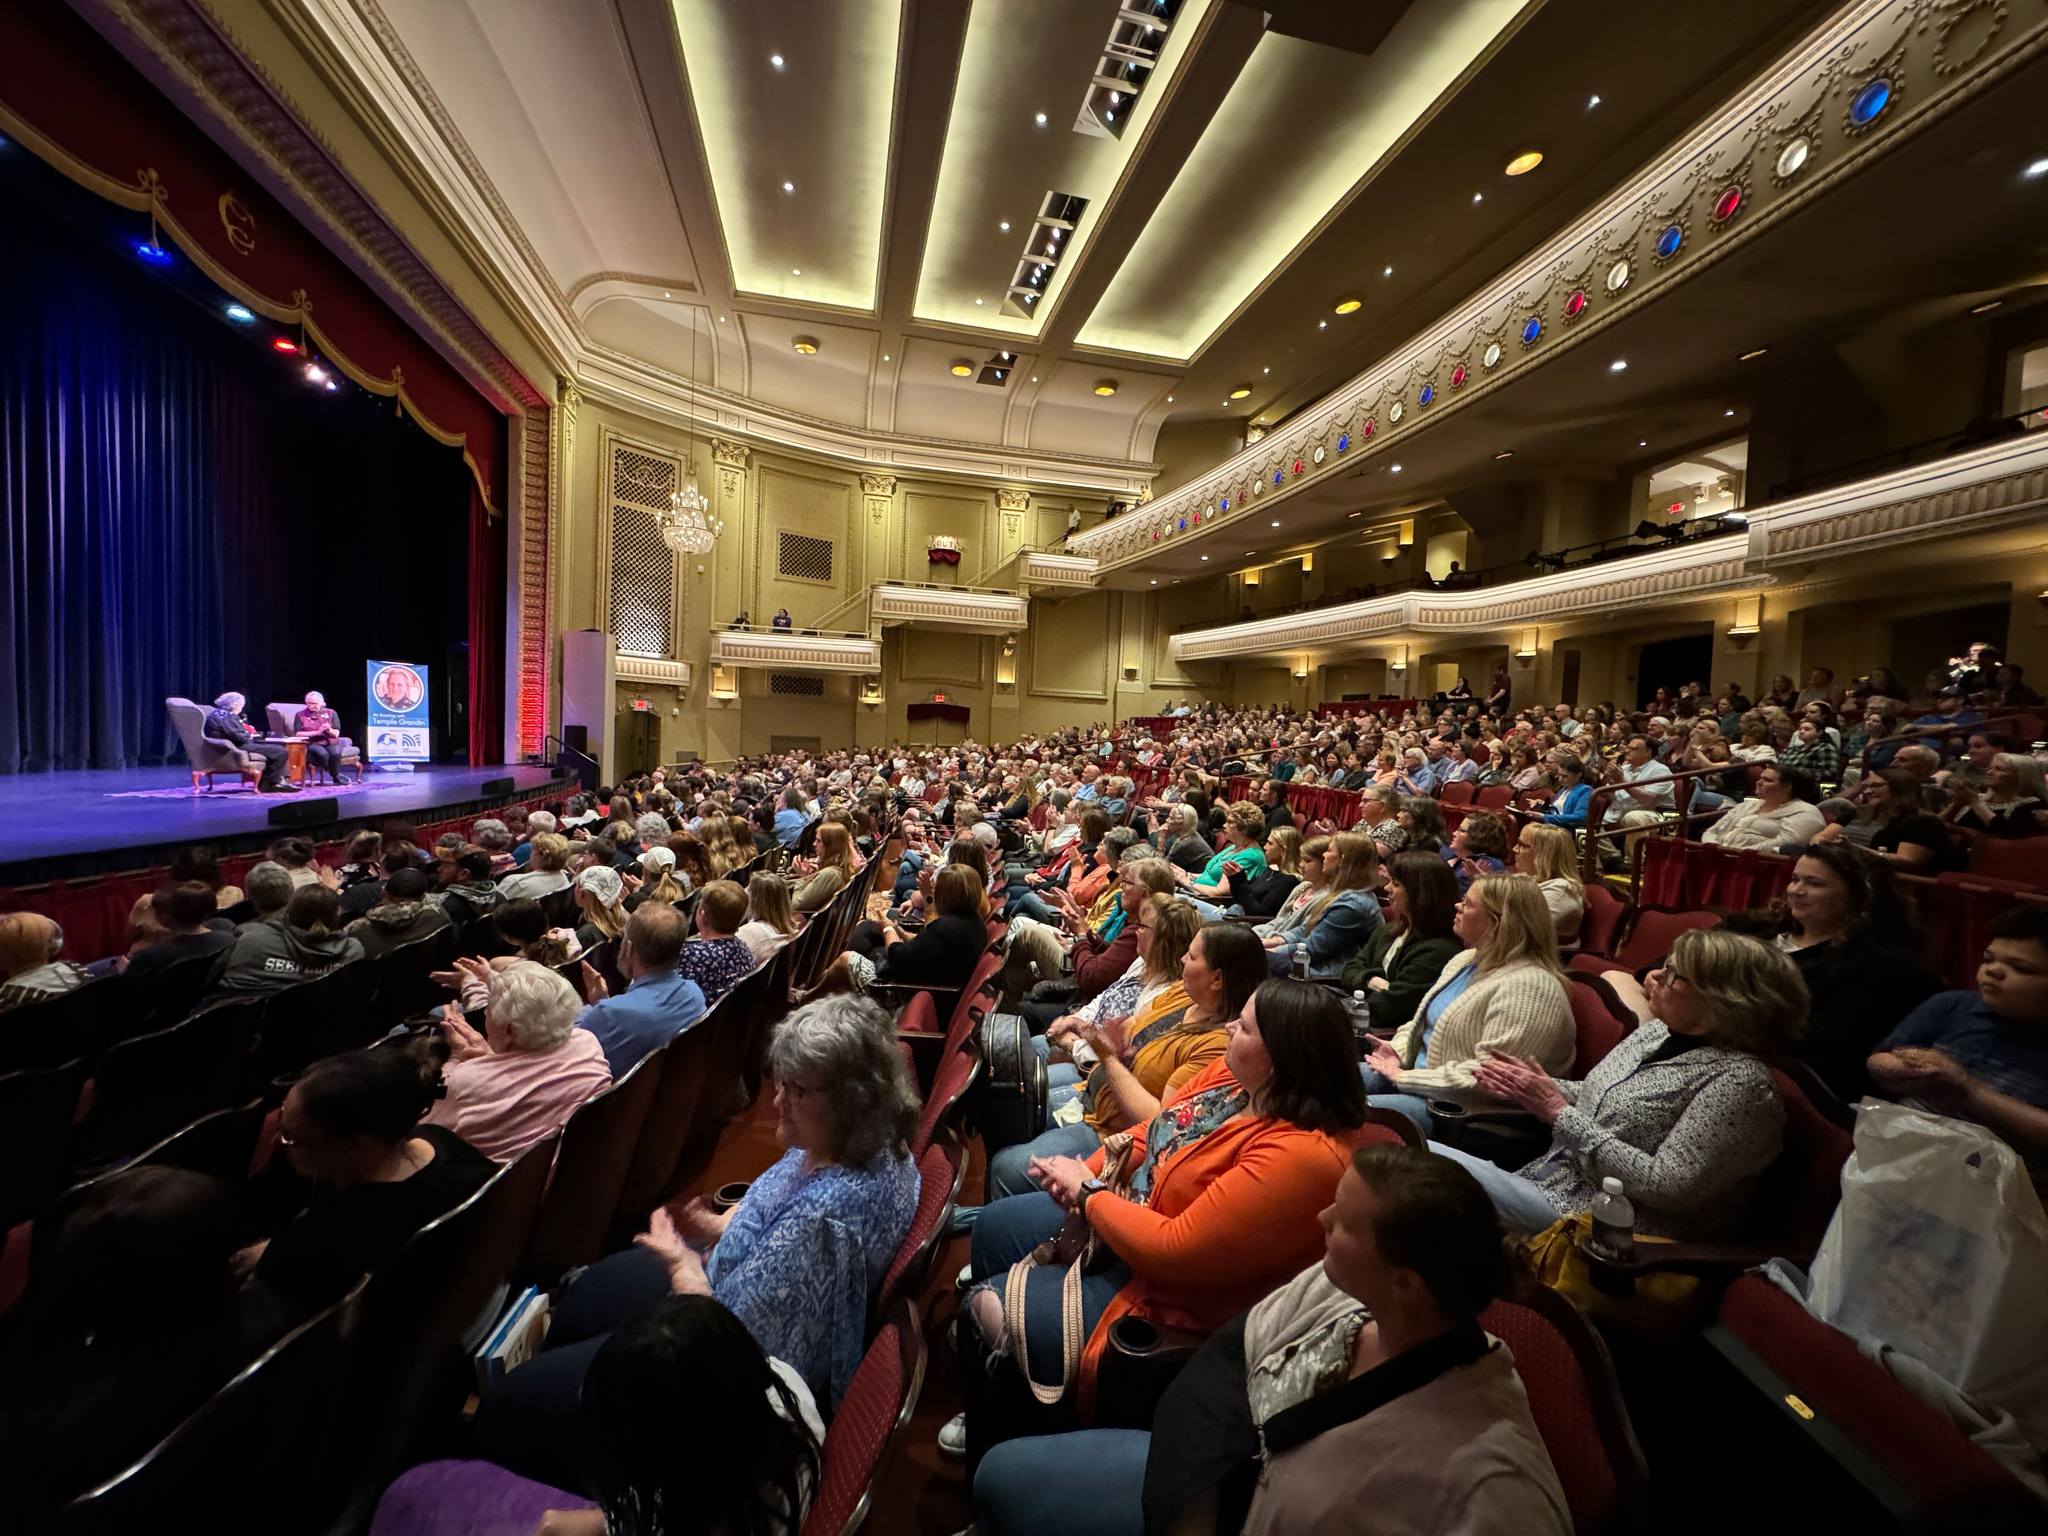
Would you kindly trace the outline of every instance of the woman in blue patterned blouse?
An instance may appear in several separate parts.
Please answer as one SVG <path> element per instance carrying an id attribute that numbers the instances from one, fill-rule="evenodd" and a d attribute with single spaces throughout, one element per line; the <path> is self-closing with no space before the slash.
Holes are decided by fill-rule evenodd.
<path id="1" fill-rule="evenodd" d="M 867 999 L 842 994 L 821 999 L 796 1011 L 778 1028 L 770 1048 L 782 1157 L 754 1181 L 737 1207 L 719 1214 L 700 1196 L 673 1218 L 660 1208 L 635 1246 L 591 1266 L 572 1282 L 555 1311 L 545 1348 L 486 1396 L 478 1420 L 480 1446 L 491 1461 L 560 1487 L 580 1486 L 570 1453 L 583 1374 L 611 1331 L 657 1307 L 670 1294 L 712 1294 L 746 1324 L 767 1354 L 793 1367 L 828 1413 L 843 1393 L 862 1355 L 870 1300 L 908 1230 L 919 1199 L 919 1175 L 907 1147 L 921 1108 L 884 1011 Z"/>

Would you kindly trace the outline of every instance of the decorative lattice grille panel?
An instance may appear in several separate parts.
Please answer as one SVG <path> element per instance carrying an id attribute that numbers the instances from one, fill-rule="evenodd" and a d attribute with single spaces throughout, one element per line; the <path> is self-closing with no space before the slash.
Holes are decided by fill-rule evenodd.
<path id="1" fill-rule="evenodd" d="M 833 579 L 833 562 L 834 546 L 830 540 L 778 529 L 777 538 L 777 576 L 827 583 Z"/>
<path id="2" fill-rule="evenodd" d="M 620 653 L 666 658 L 674 657 L 672 622 L 675 588 L 675 557 L 660 535 L 655 512 L 666 509 L 679 481 L 678 462 L 621 444 L 613 444 L 610 468 L 611 536 L 609 582 L 610 627 Z"/>
<path id="3" fill-rule="evenodd" d="M 770 693 L 777 695 L 804 697 L 822 697 L 824 690 L 824 678 L 814 675 L 770 673 Z"/>

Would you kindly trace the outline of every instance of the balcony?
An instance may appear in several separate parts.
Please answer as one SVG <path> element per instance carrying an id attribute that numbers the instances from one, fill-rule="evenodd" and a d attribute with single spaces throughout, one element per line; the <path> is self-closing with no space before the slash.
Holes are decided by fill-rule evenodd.
<path id="1" fill-rule="evenodd" d="M 871 625 L 884 627 L 911 622 L 923 628 L 986 634 L 1012 633 L 1028 625 L 1028 599 L 1016 592 L 984 587 L 959 587 L 895 582 L 877 584 L 868 590 L 868 615 Z"/>
<path id="2" fill-rule="evenodd" d="M 768 626 L 753 625 L 742 628 L 726 628 L 713 631 L 710 659 L 712 665 L 805 672 L 879 674 L 881 667 L 881 643 L 865 635 L 802 629 L 778 630 Z"/>

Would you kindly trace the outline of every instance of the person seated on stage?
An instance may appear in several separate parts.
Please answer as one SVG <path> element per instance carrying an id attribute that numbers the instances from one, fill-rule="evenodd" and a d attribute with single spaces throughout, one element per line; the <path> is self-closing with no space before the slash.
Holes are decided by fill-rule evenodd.
<path id="1" fill-rule="evenodd" d="M 445 1094 L 428 1112 L 421 1124 L 445 1127 L 494 1162 L 508 1162 L 563 1126 L 576 1109 L 614 1080 L 602 1046 L 592 1033 L 575 1027 L 582 1003 L 571 983 L 543 964 L 516 959 L 499 968 L 467 956 L 457 960 L 466 1004 L 474 984 L 486 994 L 484 1032 L 473 1029 L 455 1004 L 442 1008 L 440 1025 L 450 1052 L 441 1073 Z"/>
<path id="2" fill-rule="evenodd" d="M 223 953 L 208 994 L 252 995 L 277 992 L 365 956 L 362 942 L 342 931 L 338 898 L 332 890 L 316 884 L 293 893 L 282 917 L 253 923 L 239 933 L 232 947 Z"/>
<path id="3" fill-rule="evenodd" d="M 409 1049 L 365 1048 L 327 1057 L 310 1065 L 290 1087 L 278 1112 L 278 1157 L 250 1184 L 249 1210 L 283 1209 L 288 1214 L 270 1224 L 271 1235 L 241 1250 L 240 1258 L 250 1266 L 244 1304 L 299 1321 L 340 1300 L 364 1274 L 384 1263 L 416 1233 L 475 1194 L 496 1173 L 496 1165 L 450 1130 L 422 1122 L 439 1097 L 439 1069 Z"/>
<path id="4" fill-rule="evenodd" d="M 286 781 L 284 775 L 288 753 L 286 744 L 264 740 L 254 732 L 243 717 L 247 699 L 239 692 L 228 692 L 217 697 L 202 726 L 202 733 L 206 738 L 260 757 L 263 765 L 257 788 L 260 793 L 297 793 L 300 787 Z"/>
<path id="5" fill-rule="evenodd" d="M 676 966 L 678 975 L 698 983 L 707 1005 L 715 1002 L 756 967 L 753 951 L 737 934 L 746 917 L 749 899 L 744 889 L 729 881 L 719 880 L 706 885 L 696 905 L 696 937 L 684 944 Z"/>
<path id="6" fill-rule="evenodd" d="M 566 868 L 570 854 L 569 841 L 558 833 L 548 832 L 536 837 L 530 847 L 531 857 L 525 866 L 498 881 L 501 900 L 538 899 L 568 888 L 570 883 Z"/>
<path id="7" fill-rule="evenodd" d="M 1418 1149 L 1378 1144 L 1355 1152 L 1323 1217 L 1325 1252 L 1319 1261 L 1218 1331 L 1179 1372 L 1160 1400 L 1150 1430 L 1097 1429 L 1010 1440 L 989 1450 L 972 1482 L 976 1528 L 984 1536 L 1036 1536 L 1082 1529 L 1103 1536 L 1159 1531 L 1303 1532 L 1354 1528 L 1368 1509 L 1376 1531 L 1513 1532 L 1520 1536 L 1570 1536 L 1573 1520 L 1510 1350 L 1478 1323 L 1494 1299 L 1514 1296 L 1530 1279 L 1483 1190 L 1462 1167 Z"/>
<path id="8" fill-rule="evenodd" d="M 224 910 L 241 902 L 245 898 L 241 888 L 228 884 L 223 876 L 218 859 L 211 848 L 203 845 L 192 845 L 179 850 L 170 863 L 167 877 L 174 882 L 197 880 L 206 884 L 213 893 L 217 908 Z"/>
<path id="9" fill-rule="evenodd" d="M 684 946 L 686 927 L 682 914 L 667 904 L 653 902 L 636 911 L 627 922 L 618 952 L 618 966 L 629 985 L 623 994 L 612 996 L 604 979 L 586 960 L 581 967 L 584 993 L 589 1002 L 577 1023 L 598 1038 L 615 1077 L 621 1077 L 644 1057 L 701 1019 L 707 1009 L 704 994 L 698 983 L 678 973 L 677 964 Z"/>
<path id="10" fill-rule="evenodd" d="M 2048 1168 L 2048 912 L 2035 906 L 2012 908 L 1993 920 L 1973 990 L 1944 991 L 1926 1000 L 1883 1041 L 1868 1062 L 1869 1074 L 1879 1091 L 1945 1115 L 1971 1120 L 1989 1127 L 2022 1154 L 2038 1179 Z"/>
<path id="11" fill-rule="evenodd" d="M 338 715 L 326 705 L 324 695 L 318 691 L 309 691 L 304 697 L 304 706 L 299 715 L 295 733 L 306 738 L 306 766 L 310 778 L 324 771 L 335 785 L 341 785 L 342 739 Z"/>
<path id="12" fill-rule="evenodd" d="M 452 924 L 462 927 L 493 911 L 501 899 L 501 894 L 491 874 L 492 857 L 480 849 L 471 849 L 461 853 L 450 862 L 444 858 L 441 868 L 445 884 L 441 889 L 428 897 L 430 902 L 443 908 Z"/>
<path id="13" fill-rule="evenodd" d="M 289 835 L 274 840 L 266 851 L 266 858 L 288 872 L 295 890 L 323 881 L 328 872 L 316 862 L 316 847 L 311 839 L 301 835 Z"/>
<path id="14" fill-rule="evenodd" d="M 446 912 L 427 903 L 428 879 L 424 871 L 416 866 L 398 868 L 383 882 L 380 902 L 346 926 L 344 932 L 361 944 L 367 957 L 374 958 L 437 932 L 449 924 Z"/>
<path id="15" fill-rule="evenodd" d="M 236 927 L 240 934 L 261 924 L 280 920 L 296 889 L 289 870 L 276 862 L 266 859 L 252 866 L 244 878 L 250 917 Z"/>
<path id="16" fill-rule="evenodd" d="M 494 817 L 483 817 L 472 825 L 471 838 L 475 845 L 491 856 L 490 877 L 497 879 L 513 872 L 516 866 L 512 851 L 515 841 L 510 830 L 504 821 Z"/>
<path id="17" fill-rule="evenodd" d="M 235 943 L 235 935 L 212 925 L 216 915 L 213 892 L 199 881 L 162 883 L 147 900 L 160 936 L 146 947 L 128 956 L 122 970 L 128 976 L 157 976 L 172 965 L 195 957 L 217 954 Z"/>
<path id="18" fill-rule="evenodd" d="M 616 1330 L 589 1364 L 577 1420 L 582 1492 L 537 1483 L 481 1460 L 427 1462 L 407 1470 L 384 1492 L 371 1527 L 371 1536 L 485 1536 L 477 1511 L 490 1511 L 488 1531 L 506 1536 L 600 1536 L 639 1529 L 641 1512 L 686 1497 L 695 1528 L 707 1531 L 793 1536 L 801 1527 L 817 1486 L 824 1427 L 810 1390 L 790 1365 L 766 1355 L 742 1321 L 711 1296 L 675 1295 L 641 1319 Z"/>
<path id="19" fill-rule="evenodd" d="M 75 990 L 89 979 L 84 969 L 59 958 L 65 937 L 56 921 L 36 912 L 0 913 L 0 1012 Z"/>
<path id="20" fill-rule="evenodd" d="M 674 1217 L 660 1207 L 638 1243 L 583 1270 L 565 1289 L 543 1349 L 486 1393 L 477 1419 L 478 1446 L 496 1464 L 561 1485 L 573 1483 L 572 1435 L 587 1372 L 608 1335 L 655 1311 L 673 1294 L 711 1295 L 741 1318 L 764 1351 L 794 1367 L 822 1406 L 839 1403 L 865 1350 L 870 1302 L 908 1230 L 919 1200 L 920 1175 L 906 1148 L 920 1116 L 918 1095 L 885 1013 L 871 1001 L 840 993 L 799 1008 L 776 1029 L 768 1049 L 783 1156 L 754 1180 L 737 1206 L 719 1214 L 700 1196 Z"/>

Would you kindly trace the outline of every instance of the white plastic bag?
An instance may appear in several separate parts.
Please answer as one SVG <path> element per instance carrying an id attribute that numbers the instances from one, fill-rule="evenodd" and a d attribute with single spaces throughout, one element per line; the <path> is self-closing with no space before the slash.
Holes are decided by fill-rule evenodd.
<path id="1" fill-rule="evenodd" d="M 1853 1153 L 1842 1171 L 1842 1198 L 1812 1267 L 1808 1306 L 1815 1315 L 1854 1336 L 1879 1340 L 1927 1365 L 1962 1393 L 2011 1413 L 2036 1449 L 2048 1448 L 2048 1219 L 2020 1158 L 2006 1143 L 1978 1125 L 1903 1106 L 1866 1099 L 1858 1108 Z"/>

